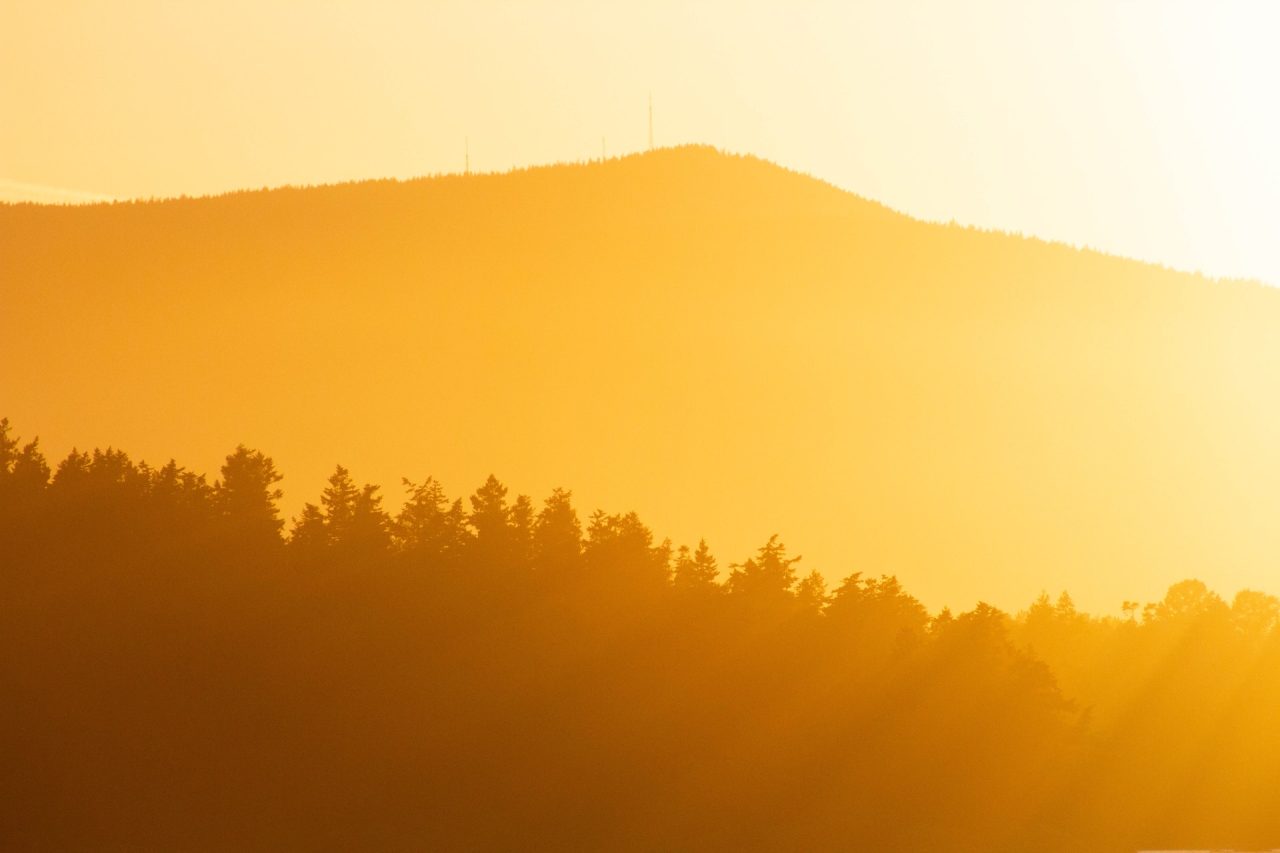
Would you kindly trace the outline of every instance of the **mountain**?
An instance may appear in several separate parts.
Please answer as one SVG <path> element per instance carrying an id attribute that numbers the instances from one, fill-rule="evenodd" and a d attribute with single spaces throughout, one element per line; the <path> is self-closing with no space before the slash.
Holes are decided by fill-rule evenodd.
<path id="1" fill-rule="evenodd" d="M 930 605 L 969 606 L 979 594 L 1006 608 L 1024 605 L 1043 588 L 1068 588 L 1084 606 L 1106 611 L 1128 598 L 1153 599 L 1172 581 L 1197 576 L 1222 589 L 1268 586 L 1280 537 L 1280 293 L 1257 284 L 1218 281 L 1032 239 L 923 222 L 760 160 L 691 146 L 601 162 L 514 172 L 237 193 L 219 197 L 74 207 L 0 205 L 0 411 L 57 457 L 87 435 L 161 463 L 173 456 L 211 471 L 239 441 L 269 452 L 286 475 L 286 510 L 314 500 L 337 461 L 385 488 L 394 507 L 401 477 L 437 476 L 452 493 L 469 492 L 492 470 L 515 490 L 541 498 L 557 485 L 572 488 L 581 508 L 635 509 L 659 533 L 689 543 L 704 535 L 724 564 L 742 559 L 775 532 L 832 581 L 853 571 L 896 574 Z"/>

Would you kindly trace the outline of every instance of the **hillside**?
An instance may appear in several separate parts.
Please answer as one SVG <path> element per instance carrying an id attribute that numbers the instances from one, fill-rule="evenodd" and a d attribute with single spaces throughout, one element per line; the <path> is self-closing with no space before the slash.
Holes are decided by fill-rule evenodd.
<path id="1" fill-rule="evenodd" d="M 240 441 L 270 453 L 284 472 L 288 512 L 315 498 L 336 461 L 398 500 L 400 477 L 438 476 L 455 494 L 469 491 L 493 469 L 514 490 L 543 497 L 558 485 L 573 486 L 578 506 L 636 510 L 660 534 L 684 543 L 704 534 L 724 564 L 743 559 L 774 531 L 832 580 L 855 570 L 895 573 L 928 604 L 969 606 L 978 595 L 1017 608 L 1044 588 L 1069 588 L 1090 609 L 1115 611 L 1123 598 L 1154 599 L 1171 581 L 1198 576 L 1220 589 L 1265 587 L 1280 544 L 1280 410 L 1280 293 L 1253 284 L 1219 282 L 1035 240 L 924 223 L 759 160 L 686 147 L 616 160 L 511 173 L 240 193 L 214 198 L 72 208 L 0 206 L 0 412 L 57 458 L 77 440 L 124 447 L 155 463 L 174 457 L 208 472 Z"/>

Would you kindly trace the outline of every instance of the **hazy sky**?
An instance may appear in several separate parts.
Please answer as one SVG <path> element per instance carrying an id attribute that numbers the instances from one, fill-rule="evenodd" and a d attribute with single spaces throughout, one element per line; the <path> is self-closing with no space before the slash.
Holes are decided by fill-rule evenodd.
<path id="1" fill-rule="evenodd" d="M 1255 276 L 1280 284 L 1280 128 L 1274 91 L 1280 80 L 1280 11 L 1267 2 L 903 2 L 482 2 L 241 2 L 6 0 L 0 6 L 0 197 L 50 200 L 208 193 L 244 187 L 459 171 L 467 136 L 475 170 L 592 157 L 636 151 L 646 144 L 646 97 L 653 92 L 658 145 L 697 141 L 761 155 L 919 216 L 1032 233 L 1213 273 Z"/>

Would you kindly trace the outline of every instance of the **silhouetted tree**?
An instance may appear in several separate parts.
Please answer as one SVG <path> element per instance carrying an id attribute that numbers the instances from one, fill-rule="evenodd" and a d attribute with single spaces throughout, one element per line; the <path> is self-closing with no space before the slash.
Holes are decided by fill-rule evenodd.
<path id="1" fill-rule="evenodd" d="M 295 551 L 306 556 L 315 556 L 321 553 L 330 543 L 324 511 L 316 504 L 306 503 L 298 518 L 294 519 L 294 525 L 289 538 L 289 546 Z"/>
<path id="2" fill-rule="evenodd" d="M 652 533 L 634 512 L 612 515 L 598 511 L 591 516 L 584 546 L 584 564 L 597 583 L 604 581 L 615 588 L 620 599 L 625 600 L 636 597 L 649 598 L 660 594 L 667 588 L 670 575 L 670 542 L 654 547 Z"/>
<path id="3" fill-rule="evenodd" d="M 1191 620 L 1217 616 L 1225 616 L 1228 610 L 1227 606 L 1221 598 L 1209 590 L 1202 581 L 1191 579 L 1174 584 L 1169 589 L 1161 602 L 1148 604 L 1144 617 L 1152 621 Z"/>
<path id="4" fill-rule="evenodd" d="M 510 510 L 511 548 L 511 557 L 514 568 L 524 576 L 531 570 L 534 552 L 533 541 L 535 514 L 531 499 L 526 495 L 519 495 Z"/>
<path id="5" fill-rule="evenodd" d="M 50 469 L 39 449 L 39 439 L 34 439 L 25 445 L 21 445 L 17 437 L 12 436 L 8 418 L 0 420 L 0 496 L 0 500 L 12 502 L 24 499 L 30 499 L 44 490 L 50 478 Z"/>
<path id="6" fill-rule="evenodd" d="M 720 589 L 718 582 L 719 571 L 717 562 L 711 553 L 705 539 L 701 539 L 696 551 L 691 552 L 687 546 L 681 546 L 675 560 L 673 579 L 675 589 L 681 593 L 701 595 L 719 593 Z"/>
<path id="7" fill-rule="evenodd" d="M 415 564 L 430 568 L 453 567 L 461 559 L 469 537 L 461 500 L 450 503 L 440 483 L 430 476 L 419 485 L 402 480 L 409 496 L 395 520 L 394 531 L 397 547 Z"/>
<path id="8" fill-rule="evenodd" d="M 543 579 L 551 583 L 560 583 L 580 577 L 583 565 L 582 549 L 583 545 L 581 524 L 576 511 L 571 504 L 571 491 L 556 488 L 547 499 L 534 524 L 532 545 L 535 569 Z"/>
<path id="9" fill-rule="evenodd" d="M 803 612 L 814 614 L 820 613 L 827 602 L 827 594 L 825 580 L 819 572 L 814 571 L 800 580 L 796 588 L 796 599 L 798 604 Z"/>
<path id="10" fill-rule="evenodd" d="M 864 656 L 885 656 L 891 652 L 916 645 L 924 639 L 929 627 L 929 616 L 922 604 L 903 590 L 896 578 L 887 575 L 877 579 L 864 577 L 861 573 L 854 573 L 845 579 L 831 595 L 826 611 L 832 629 L 848 643 L 858 648 Z"/>
<path id="11" fill-rule="evenodd" d="M 8 419 L 0 419 L 0 548 L 18 549 L 18 539 L 28 540 L 31 535 L 31 524 L 45 495 L 50 478 L 50 469 L 39 449 L 37 438 L 22 446 L 16 436 L 12 436 Z"/>
<path id="12" fill-rule="evenodd" d="M 1131 622 L 1134 621 L 1136 614 L 1140 607 L 1139 601 L 1126 600 L 1121 604 L 1121 609 L 1124 614 L 1126 619 Z"/>
<path id="13" fill-rule="evenodd" d="M 241 444 L 228 456 L 221 469 L 221 479 L 214 485 L 214 496 L 220 516 L 233 528 L 231 534 L 276 543 L 280 541 L 280 533 L 284 524 L 279 515 L 277 503 L 284 493 L 276 486 L 282 479 L 272 460 L 259 451 L 254 451 Z"/>
<path id="14" fill-rule="evenodd" d="M 391 548 L 391 520 L 382 508 L 377 486 L 369 484 L 358 487 L 347 469 L 338 464 L 322 493 L 319 507 L 307 503 L 296 523 L 290 539 L 295 552 L 314 556 L 326 549 L 335 550 L 335 558 L 363 560 L 376 559 L 385 556 Z"/>
<path id="15" fill-rule="evenodd" d="M 1241 634 L 1250 639 L 1262 639 L 1271 634 L 1280 622 L 1280 601 L 1275 596 L 1252 590 L 1241 590 L 1236 594 L 1231 606 L 1231 615 L 1232 623 Z"/>
<path id="16" fill-rule="evenodd" d="M 800 556 L 787 558 L 785 547 L 776 533 L 759 549 L 756 556 L 740 564 L 734 564 L 727 584 L 729 592 L 734 596 L 751 601 L 769 603 L 794 600 L 793 586 L 797 583 L 794 564 L 801 560 Z"/>
<path id="17" fill-rule="evenodd" d="M 381 555 L 389 551 L 391 545 L 390 520 L 386 512 L 382 508 L 378 485 L 367 484 L 360 488 L 355 500 L 354 507 L 349 526 L 337 540 L 337 544 L 342 545 L 348 544 L 357 551 L 371 555 Z"/>
<path id="18" fill-rule="evenodd" d="M 515 534 L 512 523 L 512 511 L 506 500 L 508 490 L 492 473 L 470 498 L 472 510 L 468 516 L 468 522 L 473 532 L 471 560 L 476 567 L 484 569 L 484 574 L 491 577 L 504 576 L 509 577 L 516 558 Z"/>

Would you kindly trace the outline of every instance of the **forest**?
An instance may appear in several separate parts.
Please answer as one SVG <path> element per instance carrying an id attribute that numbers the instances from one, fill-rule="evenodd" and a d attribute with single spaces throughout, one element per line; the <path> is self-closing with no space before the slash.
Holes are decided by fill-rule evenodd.
<path id="1" fill-rule="evenodd" d="M 403 507 L 386 510 L 383 491 L 338 465 L 322 494 L 288 522 L 279 509 L 281 474 L 267 454 L 241 445 L 212 478 L 171 462 L 154 468 L 117 449 L 74 451 L 55 464 L 0 420 L 0 845 L 5 849 L 1101 850 L 1272 845 L 1280 841 L 1280 814 L 1270 806 L 1280 775 L 1275 709 L 1280 708 L 1280 601 L 1249 589 L 1226 600 L 1197 580 L 1180 581 L 1151 603 L 1117 602 L 1114 616 L 1081 613 L 1067 592 L 1043 595 L 1015 614 L 982 603 L 965 612 L 930 612 L 894 579 L 868 567 L 811 566 L 767 529 L 756 552 L 719 559 L 706 544 L 661 540 L 635 513 L 579 512 L 566 489 L 535 502 L 491 477 L 464 499 L 448 495 L 436 479 L 403 480 Z"/>

